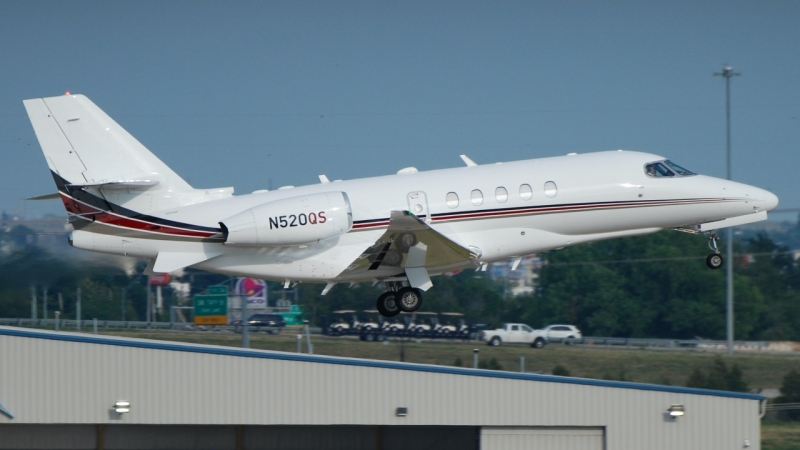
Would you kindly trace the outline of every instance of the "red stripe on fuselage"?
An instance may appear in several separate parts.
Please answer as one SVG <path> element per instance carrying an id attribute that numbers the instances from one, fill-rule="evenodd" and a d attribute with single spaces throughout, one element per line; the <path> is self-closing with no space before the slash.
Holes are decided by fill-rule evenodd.
<path id="1" fill-rule="evenodd" d="M 432 217 L 432 222 L 441 222 L 472 219 L 484 219 L 511 216 L 544 214 L 562 212 L 573 212 L 589 210 L 597 210 L 639 207 L 668 206 L 686 204 L 698 204 L 730 201 L 734 199 L 679 199 L 677 200 L 659 200 L 584 204 L 574 205 L 561 205 L 549 207 L 536 206 L 528 208 L 509 209 L 505 210 L 467 212 L 438 214 Z M 367 221 L 353 225 L 353 229 L 364 230 L 364 229 L 385 227 L 389 225 L 389 220 L 379 219 L 374 221 Z"/>
<path id="2" fill-rule="evenodd" d="M 191 230 L 175 227 L 156 224 L 145 221 L 130 218 L 98 209 L 77 200 L 61 192 L 62 201 L 69 213 L 82 216 L 86 219 L 112 226 L 147 232 L 179 236 L 205 238 L 214 236 L 216 233 Z"/>

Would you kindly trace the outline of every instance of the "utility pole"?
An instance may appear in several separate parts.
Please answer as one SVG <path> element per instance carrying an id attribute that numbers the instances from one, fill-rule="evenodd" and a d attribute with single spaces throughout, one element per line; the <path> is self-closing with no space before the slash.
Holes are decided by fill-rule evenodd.
<path id="1" fill-rule="evenodd" d="M 77 330 L 81 332 L 81 321 L 82 317 L 81 302 L 81 289 L 79 286 L 76 290 L 76 314 Z"/>
<path id="2" fill-rule="evenodd" d="M 727 352 L 729 356 L 733 354 L 734 325 L 733 320 L 734 316 L 733 307 L 733 235 L 734 231 L 733 227 L 729 227 L 727 231 L 726 257 L 727 261 L 726 268 L 726 312 L 727 334 Z M 735 76 L 740 76 L 741 74 L 734 71 L 727 63 L 723 65 L 723 71 L 713 75 L 725 78 L 726 96 L 726 153 L 727 179 L 731 181 L 731 160 L 730 93 L 730 79 Z"/>
<path id="3" fill-rule="evenodd" d="M 36 290 L 35 286 L 31 285 L 31 318 L 34 320 L 38 319 L 37 318 L 37 304 L 38 300 L 37 299 Z"/>

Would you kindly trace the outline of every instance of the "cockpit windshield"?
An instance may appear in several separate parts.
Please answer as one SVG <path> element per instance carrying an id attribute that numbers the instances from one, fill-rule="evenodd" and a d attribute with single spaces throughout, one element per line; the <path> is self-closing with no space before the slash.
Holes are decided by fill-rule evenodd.
<path id="1" fill-rule="evenodd" d="M 657 178 L 664 177 L 672 177 L 676 175 L 661 162 L 656 162 L 654 163 L 650 163 L 645 166 L 646 175 Z"/>
<path id="2" fill-rule="evenodd" d="M 678 173 L 679 175 L 686 176 L 696 175 L 696 173 L 690 171 L 668 160 L 665 160 L 664 163 L 665 164 L 674 171 Z"/>
<path id="3" fill-rule="evenodd" d="M 648 176 L 658 178 L 667 177 L 682 176 L 687 176 L 696 175 L 696 174 L 668 160 L 649 163 L 645 165 L 645 172 Z"/>

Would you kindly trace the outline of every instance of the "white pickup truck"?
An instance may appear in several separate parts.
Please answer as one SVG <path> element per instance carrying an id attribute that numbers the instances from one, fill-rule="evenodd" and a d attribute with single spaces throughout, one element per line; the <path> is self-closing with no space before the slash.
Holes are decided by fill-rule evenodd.
<path id="1" fill-rule="evenodd" d="M 497 346 L 504 342 L 509 343 L 525 343 L 530 345 L 535 348 L 542 348 L 548 342 L 546 333 L 542 330 L 535 330 L 527 325 L 515 323 L 506 323 L 501 328 L 494 330 L 486 330 L 480 333 L 481 340 L 486 341 L 488 345 Z"/>

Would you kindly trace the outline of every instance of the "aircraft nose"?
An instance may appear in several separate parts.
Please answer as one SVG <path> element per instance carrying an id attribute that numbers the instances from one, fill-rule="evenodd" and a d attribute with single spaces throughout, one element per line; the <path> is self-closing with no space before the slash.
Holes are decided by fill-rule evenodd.
<path id="1" fill-rule="evenodd" d="M 771 211 L 776 208 L 779 203 L 779 199 L 776 195 L 766 190 L 762 190 L 759 194 L 759 206 L 767 211 Z"/>

